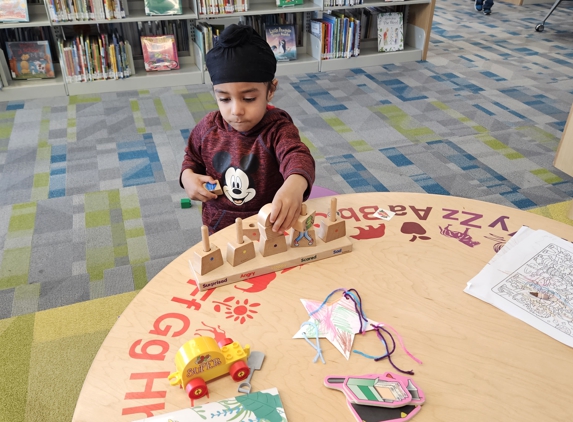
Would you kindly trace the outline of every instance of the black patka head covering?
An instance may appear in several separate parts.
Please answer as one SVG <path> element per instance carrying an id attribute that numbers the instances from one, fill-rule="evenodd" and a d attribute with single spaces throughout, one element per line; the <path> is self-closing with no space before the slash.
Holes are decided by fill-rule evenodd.
<path id="1" fill-rule="evenodd" d="M 206 55 L 206 63 L 213 85 L 234 82 L 268 82 L 274 80 L 277 63 L 275 56 L 268 43 L 250 26 L 231 24 L 220 35 L 214 46 Z"/>

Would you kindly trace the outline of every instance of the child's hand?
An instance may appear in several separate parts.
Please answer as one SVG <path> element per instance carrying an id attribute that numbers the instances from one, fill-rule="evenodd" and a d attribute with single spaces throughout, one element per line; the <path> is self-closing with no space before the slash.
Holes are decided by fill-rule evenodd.
<path id="1" fill-rule="evenodd" d="M 187 169 L 182 172 L 181 180 L 186 192 L 190 199 L 205 202 L 217 198 L 217 195 L 209 191 L 204 187 L 204 183 L 217 183 L 211 176 L 196 174 L 191 169 Z"/>
<path id="2" fill-rule="evenodd" d="M 273 199 L 271 208 L 270 221 L 273 225 L 273 232 L 283 232 L 290 229 L 299 217 L 302 203 L 303 195 L 308 186 L 306 179 L 298 174 L 293 174 L 286 179 L 282 187 L 278 190 Z"/>

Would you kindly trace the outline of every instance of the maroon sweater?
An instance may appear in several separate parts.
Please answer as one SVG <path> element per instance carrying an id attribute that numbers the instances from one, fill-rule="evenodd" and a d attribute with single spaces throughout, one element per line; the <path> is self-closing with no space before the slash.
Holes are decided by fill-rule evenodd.
<path id="1" fill-rule="evenodd" d="M 269 106 L 261 122 L 247 132 L 238 132 L 225 122 L 219 111 L 211 112 L 200 121 L 191 132 L 186 149 L 181 172 L 188 168 L 198 174 L 206 174 L 219 181 L 224 193 L 216 199 L 203 203 L 202 221 L 212 233 L 234 223 L 236 218 L 245 218 L 258 213 L 261 207 L 271 202 L 286 178 L 293 174 L 299 174 L 307 180 L 308 187 L 304 194 L 303 200 L 308 199 L 315 176 L 315 165 L 314 160 L 307 146 L 300 140 L 299 133 L 290 116 L 283 110 Z"/>

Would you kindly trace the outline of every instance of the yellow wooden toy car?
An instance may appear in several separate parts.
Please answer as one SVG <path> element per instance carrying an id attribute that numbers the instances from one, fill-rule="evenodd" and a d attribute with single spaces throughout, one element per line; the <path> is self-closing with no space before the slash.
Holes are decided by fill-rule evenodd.
<path id="1" fill-rule="evenodd" d="M 242 381 L 249 376 L 250 370 L 247 364 L 247 360 L 250 354 L 250 346 L 241 347 L 239 343 L 227 338 L 218 345 L 213 337 L 202 336 L 190 340 L 181 347 L 175 356 L 176 372 L 170 374 L 168 378 L 173 386 L 178 385 L 185 390 L 192 401 L 208 394 L 206 382 L 229 373 L 234 381 Z"/>

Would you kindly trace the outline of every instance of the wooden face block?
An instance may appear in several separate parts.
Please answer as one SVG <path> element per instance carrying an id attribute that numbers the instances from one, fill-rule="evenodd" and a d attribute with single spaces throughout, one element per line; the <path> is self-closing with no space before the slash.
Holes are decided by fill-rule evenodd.
<path id="1" fill-rule="evenodd" d="M 205 189 L 217 195 L 222 195 L 223 193 L 222 189 L 218 180 L 217 179 L 216 184 L 206 183 L 204 185 Z"/>
<path id="2" fill-rule="evenodd" d="M 227 261 L 230 265 L 234 267 L 255 258 L 256 254 L 253 242 L 245 236 L 244 239 L 243 244 L 238 244 L 235 242 L 229 242 L 227 246 L 227 252 L 226 257 Z"/>
<path id="3" fill-rule="evenodd" d="M 291 239 L 291 247 L 303 247 L 316 246 L 316 242 L 315 231 L 314 229 L 310 229 L 305 232 L 301 232 L 294 230 Z"/>
<path id="4" fill-rule="evenodd" d="M 260 210 L 258 214 L 257 219 L 258 223 L 264 227 L 267 227 L 271 225 L 270 221 L 270 217 L 272 205 L 271 203 L 264 205 Z"/>
<path id="5" fill-rule="evenodd" d="M 201 251 L 195 251 L 193 259 L 193 265 L 195 269 L 200 275 L 204 275 L 218 267 L 223 265 L 223 260 L 221 251 L 216 245 L 210 244 L 211 248 L 209 252 Z"/>
<path id="6" fill-rule="evenodd" d="M 329 220 L 320 220 L 320 227 L 318 231 L 318 237 L 322 239 L 325 242 L 329 242 L 342 237 L 346 236 L 345 224 L 345 220 L 339 220 L 333 222 Z"/>
<path id="7" fill-rule="evenodd" d="M 260 237 L 260 232 L 257 223 L 252 222 L 250 223 L 244 223 L 243 226 L 243 232 L 244 236 L 248 237 L 251 241 L 259 241 Z"/>
<path id="8" fill-rule="evenodd" d="M 262 236 L 259 242 L 259 251 L 263 257 L 269 256 L 284 252 L 287 250 L 286 238 L 284 235 L 271 239 L 264 239 Z"/>
<path id="9" fill-rule="evenodd" d="M 293 229 L 300 232 L 303 232 L 310 229 L 313 226 L 315 217 L 315 211 L 311 211 L 306 213 L 306 215 L 303 215 L 299 216 L 297 220 L 293 226 Z"/>
<path id="10" fill-rule="evenodd" d="M 285 236 L 283 232 L 273 232 L 271 226 L 265 227 L 259 224 L 258 223 L 258 227 L 260 234 L 260 238 L 264 238 L 268 240 L 276 238 L 281 236 Z"/>

